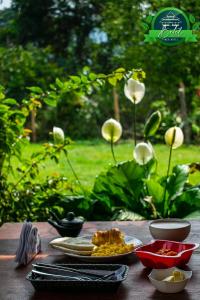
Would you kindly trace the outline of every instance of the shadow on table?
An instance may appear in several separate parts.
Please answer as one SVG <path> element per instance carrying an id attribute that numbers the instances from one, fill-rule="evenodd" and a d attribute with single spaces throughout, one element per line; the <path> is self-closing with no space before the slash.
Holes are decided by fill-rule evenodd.
<path id="1" fill-rule="evenodd" d="M 97 292 L 93 291 L 68 291 L 70 290 L 62 291 L 35 291 L 35 293 L 28 299 L 33 300 L 39 300 L 43 299 L 54 300 L 62 300 L 66 299 L 75 300 L 85 299 L 90 300 L 94 300 L 95 298 L 99 300 L 116 300 L 121 299 L 119 300 L 126 299 L 127 297 L 127 290 L 125 286 L 121 285 L 116 291 L 103 291 L 103 288 L 102 290 Z"/>
<path id="2" fill-rule="evenodd" d="M 182 292 L 171 294 L 173 293 L 169 294 L 165 294 L 160 292 L 156 290 L 155 291 L 154 293 L 150 295 L 149 299 L 161 299 L 161 296 L 163 300 L 166 299 L 175 300 L 179 299 L 184 300 L 191 300 L 191 298 L 187 291 L 188 290 L 183 290 Z"/>

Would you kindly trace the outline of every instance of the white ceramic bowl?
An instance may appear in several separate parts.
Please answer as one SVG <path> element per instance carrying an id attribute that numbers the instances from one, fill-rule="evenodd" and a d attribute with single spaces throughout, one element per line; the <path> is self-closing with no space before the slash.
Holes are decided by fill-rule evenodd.
<path id="1" fill-rule="evenodd" d="M 185 220 L 172 218 L 167 218 L 169 219 L 162 219 L 154 220 L 149 223 L 149 228 L 150 232 L 154 239 L 168 240 L 175 241 L 183 241 L 187 237 L 190 232 L 191 226 L 190 222 L 189 222 Z"/>
<path id="2" fill-rule="evenodd" d="M 163 293 L 177 293 L 183 290 L 190 279 L 192 275 L 192 271 L 187 271 L 181 270 L 175 267 L 171 268 L 165 269 L 153 269 L 149 275 L 148 276 L 151 282 L 157 290 Z M 174 271 L 177 270 L 183 272 L 185 276 L 185 279 L 179 282 L 171 282 L 161 281 L 165 278 L 171 275 L 173 271 Z"/>

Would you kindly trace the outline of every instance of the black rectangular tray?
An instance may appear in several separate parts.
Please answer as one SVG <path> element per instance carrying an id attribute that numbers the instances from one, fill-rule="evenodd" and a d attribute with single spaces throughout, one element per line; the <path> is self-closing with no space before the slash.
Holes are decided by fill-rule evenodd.
<path id="1" fill-rule="evenodd" d="M 32 271 L 27 274 L 26 279 L 30 281 L 36 290 L 56 290 L 54 291 L 63 290 L 72 290 L 76 291 L 83 290 L 91 291 L 89 290 L 109 291 L 113 291 L 117 290 L 117 289 L 121 283 L 121 282 L 125 280 L 128 274 L 129 267 L 125 265 L 125 270 L 123 274 L 122 275 L 122 279 L 120 280 L 97 280 L 99 281 L 92 280 L 88 281 L 84 280 L 85 281 L 69 280 L 71 281 L 63 280 L 55 280 L 39 279 L 35 279 L 33 276 Z M 74 269 L 76 268 L 80 270 L 80 269 L 89 268 L 96 270 L 103 270 L 114 271 L 121 267 L 123 265 L 121 264 L 59 264 L 59 266 L 63 266 L 70 267 Z"/>

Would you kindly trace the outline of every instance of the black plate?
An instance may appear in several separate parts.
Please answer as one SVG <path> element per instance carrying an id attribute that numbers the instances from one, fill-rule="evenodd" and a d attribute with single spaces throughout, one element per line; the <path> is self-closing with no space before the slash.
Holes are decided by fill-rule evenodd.
<path id="1" fill-rule="evenodd" d="M 49 280 L 45 279 L 35 278 L 31 271 L 26 277 L 26 279 L 30 281 L 36 290 L 48 290 L 57 290 L 55 291 L 62 290 L 97 290 L 97 289 L 103 291 L 114 291 L 119 287 L 120 283 L 126 279 L 129 270 L 128 266 L 125 266 L 125 270 L 122 275 L 122 278 L 119 280 L 97 280 L 99 281 L 91 280 L 87 281 L 87 280 L 82 281 L 72 280 L 69 281 L 65 280 Z M 120 264 L 67 264 L 59 264 L 59 266 L 71 267 L 71 268 L 75 269 L 82 270 L 90 268 L 94 270 L 101 270 L 114 271 L 124 265 Z"/>

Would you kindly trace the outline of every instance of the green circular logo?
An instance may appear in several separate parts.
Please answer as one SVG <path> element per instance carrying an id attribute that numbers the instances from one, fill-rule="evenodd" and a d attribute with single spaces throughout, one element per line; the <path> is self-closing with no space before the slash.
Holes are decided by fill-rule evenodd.
<path id="1" fill-rule="evenodd" d="M 154 30 L 159 31 L 157 38 L 158 41 L 165 45 L 176 45 L 184 42 L 185 40 L 182 34 L 185 30 L 189 30 L 190 28 L 190 23 L 185 13 L 179 9 L 171 7 L 166 8 L 162 9 L 153 17 L 151 29 Z"/>

